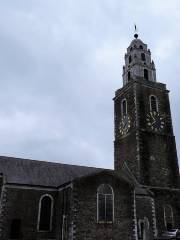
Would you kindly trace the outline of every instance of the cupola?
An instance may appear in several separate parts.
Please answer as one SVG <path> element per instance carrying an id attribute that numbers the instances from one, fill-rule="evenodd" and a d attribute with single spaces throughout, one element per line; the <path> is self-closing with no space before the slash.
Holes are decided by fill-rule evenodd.
<path id="1" fill-rule="evenodd" d="M 145 81 L 151 81 L 156 82 L 156 71 L 154 62 L 151 59 L 151 53 L 149 49 L 147 48 L 147 44 L 143 43 L 143 41 L 142 40 L 138 38 L 138 34 L 135 34 L 133 39 L 130 45 L 127 49 L 127 53 L 125 55 L 125 64 L 123 67 L 123 86 L 127 84 L 129 81 L 137 79 L 142 79 Z"/>

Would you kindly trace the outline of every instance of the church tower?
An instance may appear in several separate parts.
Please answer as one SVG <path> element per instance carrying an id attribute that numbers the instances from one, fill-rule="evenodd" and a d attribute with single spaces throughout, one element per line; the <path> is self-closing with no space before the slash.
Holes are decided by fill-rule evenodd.
<path id="1" fill-rule="evenodd" d="M 139 39 L 137 34 L 135 34 L 134 39 L 129 46 L 125 55 L 125 66 L 123 66 L 123 87 L 116 91 L 114 99 L 114 107 L 115 137 L 114 146 L 115 170 L 120 169 L 125 162 L 128 167 L 139 182 L 144 185 L 166 187 L 178 187 L 179 175 L 178 164 L 175 140 L 173 131 L 169 99 L 169 92 L 166 88 L 165 84 L 157 82 L 156 77 L 156 70 L 154 62 L 151 59 L 151 53 L 146 44 Z"/>

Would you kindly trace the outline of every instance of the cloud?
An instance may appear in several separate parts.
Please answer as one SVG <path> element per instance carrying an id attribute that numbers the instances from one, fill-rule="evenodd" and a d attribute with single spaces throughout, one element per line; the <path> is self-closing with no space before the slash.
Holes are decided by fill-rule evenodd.
<path id="1" fill-rule="evenodd" d="M 154 51 L 154 55 L 160 60 L 163 60 L 173 56 L 177 48 L 178 44 L 176 40 L 171 38 L 164 38 L 164 39 L 160 41 L 162 42 L 158 42 L 158 47 L 157 45 Z"/>
<path id="2" fill-rule="evenodd" d="M 133 23 L 137 23 L 140 37 L 150 48 L 156 64 L 158 78 L 161 82 L 165 82 L 171 90 L 172 108 L 177 139 L 178 150 L 180 147 L 180 138 L 178 121 L 180 113 L 175 107 L 179 101 L 179 95 L 177 90 L 179 70 L 178 60 L 179 56 L 179 39 L 180 39 L 178 22 L 179 16 L 179 1 L 143 1 L 135 2 L 131 0 L 95 1 L 80 0 L 76 1 L 69 0 L 65 1 L 35 0 L 24 2 L 17 0 L 11 1 L 7 0 L 0 3 L 0 78 L 1 83 L 0 106 L 0 132 L 3 137 L 0 141 L 0 154 L 27 157 L 36 159 L 113 168 L 113 101 L 114 91 L 122 86 L 122 67 L 126 50 L 133 36 Z"/>

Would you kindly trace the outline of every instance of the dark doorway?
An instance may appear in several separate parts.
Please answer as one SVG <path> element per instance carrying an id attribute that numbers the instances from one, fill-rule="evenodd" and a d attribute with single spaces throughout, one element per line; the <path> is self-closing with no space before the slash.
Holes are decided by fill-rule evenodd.
<path id="1" fill-rule="evenodd" d="M 141 238 L 139 239 L 143 239 L 144 231 L 144 222 L 141 222 L 140 227 L 140 236 Z"/>
<path id="2" fill-rule="evenodd" d="M 167 229 L 168 231 L 172 229 L 173 228 L 172 223 L 167 223 Z"/>
<path id="3" fill-rule="evenodd" d="M 10 239 L 20 239 L 21 237 L 21 220 L 19 219 L 13 219 L 11 223 L 10 234 Z"/>

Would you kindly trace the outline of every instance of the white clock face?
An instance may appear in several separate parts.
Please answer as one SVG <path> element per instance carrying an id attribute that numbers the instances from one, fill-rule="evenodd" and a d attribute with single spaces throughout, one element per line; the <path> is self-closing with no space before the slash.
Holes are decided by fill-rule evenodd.
<path id="1" fill-rule="evenodd" d="M 129 130 L 131 125 L 130 126 L 131 123 L 130 118 L 127 114 L 126 116 L 123 116 L 119 126 L 119 130 L 121 135 L 123 135 L 127 134 Z"/>
<path id="2" fill-rule="evenodd" d="M 165 121 L 163 115 L 157 112 L 151 112 L 147 115 L 146 119 L 148 127 L 152 130 L 156 132 L 163 130 L 165 125 Z"/>

